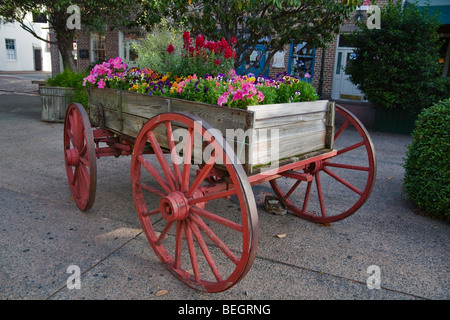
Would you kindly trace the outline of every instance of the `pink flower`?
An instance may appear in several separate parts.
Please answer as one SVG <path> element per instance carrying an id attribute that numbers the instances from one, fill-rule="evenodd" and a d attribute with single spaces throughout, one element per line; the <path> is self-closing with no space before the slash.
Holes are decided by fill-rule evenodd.
<path id="1" fill-rule="evenodd" d="M 305 73 L 304 77 L 305 75 L 305 78 L 311 78 L 311 75 L 309 73 Z"/>
<path id="2" fill-rule="evenodd" d="M 226 103 L 228 102 L 228 92 L 224 92 L 218 99 L 218 103 L 216 103 L 220 106 L 221 106 Z"/>
<path id="3" fill-rule="evenodd" d="M 233 96 L 233 101 L 238 100 L 238 99 L 243 100 L 244 96 L 242 91 L 238 90 L 238 92 L 237 90 Z"/>
<path id="4" fill-rule="evenodd" d="M 230 69 L 228 73 L 228 76 L 232 77 L 236 76 L 236 71 L 234 69 Z"/>
<path id="5" fill-rule="evenodd" d="M 260 103 L 261 102 L 263 101 L 265 97 L 263 93 L 260 91 L 259 91 L 257 96 Z"/>
<path id="6" fill-rule="evenodd" d="M 105 86 L 106 85 L 103 79 L 100 79 L 99 83 L 98 81 L 98 88 L 99 88 L 103 89 Z"/>

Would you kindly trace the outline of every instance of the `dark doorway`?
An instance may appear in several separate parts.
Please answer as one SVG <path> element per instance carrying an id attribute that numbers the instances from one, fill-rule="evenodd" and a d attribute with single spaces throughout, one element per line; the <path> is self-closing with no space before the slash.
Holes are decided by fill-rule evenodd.
<path id="1" fill-rule="evenodd" d="M 34 49 L 34 53 L 35 69 L 37 71 L 41 71 L 42 69 L 42 53 L 41 49 Z"/>

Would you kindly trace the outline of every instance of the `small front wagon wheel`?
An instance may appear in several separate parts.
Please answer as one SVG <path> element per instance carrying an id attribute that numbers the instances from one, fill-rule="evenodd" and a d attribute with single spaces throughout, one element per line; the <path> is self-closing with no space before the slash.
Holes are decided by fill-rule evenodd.
<path id="1" fill-rule="evenodd" d="M 250 268 L 256 255 L 259 230 L 255 200 L 247 177 L 241 165 L 236 163 L 235 156 L 220 132 L 212 128 L 196 116 L 180 113 L 165 113 L 150 119 L 139 133 L 133 151 L 131 169 L 132 190 L 139 218 L 148 240 L 156 254 L 168 270 L 187 285 L 198 290 L 208 292 L 217 292 L 227 290 L 243 278 Z M 194 164 L 198 164 L 199 170 L 191 170 Z M 225 199 L 233 196 L 234 202 Z"/>
<path id="2" fill-rule="evenodd" d="M 68 106 L 65 117 L 64 128 L 64 154 L 66 170 L 68 180 L 73 199 L 76 203 L 79 209 L 83 211 L 90 209 L 94 203 L 96 188 L 96 159 L 95 146 L 92 128 L 87 114 L 83 106 L 78 103 L 73 103 Z"/>

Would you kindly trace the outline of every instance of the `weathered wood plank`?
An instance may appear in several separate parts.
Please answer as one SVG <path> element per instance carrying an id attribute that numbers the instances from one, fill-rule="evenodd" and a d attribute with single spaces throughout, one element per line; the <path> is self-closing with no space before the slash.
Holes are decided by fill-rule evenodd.
<path id="1" fill-rule="evenodd" d="M 263 119 L 288 116 L 289 117 L 293 115 L 313 113 L 327 110 L 328 100 L 316 100 L 318 101 L 307 102 L 303 102 L 284 104 L 259 105 L 255 106 L 249 106 L 247 109 L 255 112 L 255 119 L 259 120 Z"/>

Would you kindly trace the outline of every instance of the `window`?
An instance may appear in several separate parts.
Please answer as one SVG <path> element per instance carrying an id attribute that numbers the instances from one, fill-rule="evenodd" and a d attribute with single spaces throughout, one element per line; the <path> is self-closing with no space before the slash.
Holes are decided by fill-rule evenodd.
<path id="1" fill-rule="evenodd" d="M 92 33 L 91 37 L 92 45 L 92 62 L 101 62 L 106 60 L 106 54 L 105 39 L 105 35 L 104 35 L 97 33 Z"/>
<path id="2" fill-rule="evenodd" d="M 9 60 L 16 60 L 17 58 L 16 52 L 15 39 L 5 39 L 6 53 L 6 59 Z"/>
<path id="3" fill-rule="evenodd" d="M 296 77 L 303 78 L 308 78 L 313 76 L 314 72 L 315 48 L 305 42 L 302 42 L 297 44 L 291 44 L 291 49 L 290 64 L 288 72 L 292 75 Z"/>
<path id="4" fill-rule="evenodd" d="M 40 13 L 34 12 L 32 14 L 32 18 L 34 23 L 47 23 L 47 18 L 45 14 L 44 13 Z"/>

